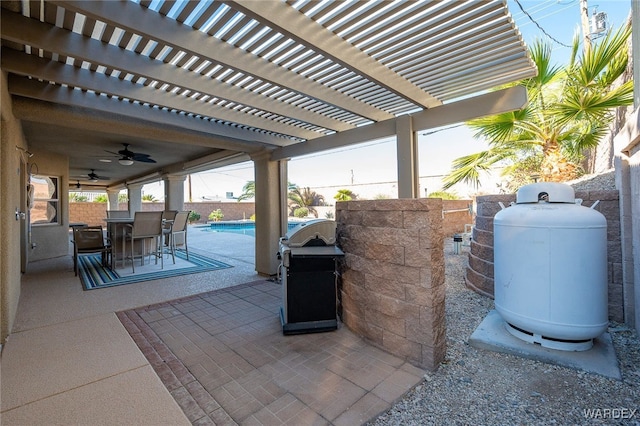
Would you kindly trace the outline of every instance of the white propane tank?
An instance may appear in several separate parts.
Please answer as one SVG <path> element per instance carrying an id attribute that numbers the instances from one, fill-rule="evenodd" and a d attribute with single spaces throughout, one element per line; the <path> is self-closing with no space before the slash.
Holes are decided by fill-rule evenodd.
<path id="1" fill-rule="evenodd" d="M 494 292 L 496 309 L 507 324 L 507 329 L 516 337 L 554 349 L 579 351 L 591 348 L 593 339 L 605 332 L 608 326 L 607 297 L 607 226 L 605 217 L 594 209 L 581 206 L 570 186 L 558 183 L 535 183 L 524 186 L 517 192 L 517 203 L 500 211 L 494 217 Z"/>

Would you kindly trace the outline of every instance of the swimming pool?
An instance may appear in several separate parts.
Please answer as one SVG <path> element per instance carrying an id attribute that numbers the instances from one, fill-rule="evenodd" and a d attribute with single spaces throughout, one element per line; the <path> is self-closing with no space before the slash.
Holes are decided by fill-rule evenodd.
<path id="1" fill-rule="evenodd" d="M 242 222 L 213 222 L 209 224 L 196 227 L 202 230 L 208 232 L 227 232 L 239 234 L 248 235 L 255 237 L 255 221 L 244 221 Z M 289 230 L 298 225 L 301 222 L 288 222 L 288 228 Z"/>

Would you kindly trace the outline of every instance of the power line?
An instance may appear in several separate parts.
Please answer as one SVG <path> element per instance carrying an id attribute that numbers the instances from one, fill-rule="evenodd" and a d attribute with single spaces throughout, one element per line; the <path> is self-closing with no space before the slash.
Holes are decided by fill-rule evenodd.
<path id="1" fill-rule="evenodd" d="M 515 2 L 523 13 L 549 38 L 556 43 L 564 47 L 570 48 L 572 47 L 568 45 L 561 42 L 549 34 L 531 15 L 524 9 L 519 0 L 514 0 Z"/>

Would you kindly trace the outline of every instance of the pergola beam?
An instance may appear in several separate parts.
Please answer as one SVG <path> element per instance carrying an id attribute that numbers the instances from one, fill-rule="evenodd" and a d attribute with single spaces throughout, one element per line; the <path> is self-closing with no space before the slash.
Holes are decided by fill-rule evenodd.
<path id="1" fill-rule="evenodd" d="M 439 100 L 389 69 L 340 37 L 327 30 L 322 26 L 283 2 L 277 2 L 246 0 L 225 0 L 224 2 L 254 19 L 277 30 L 301 44 L 312 45 L 315 51 L 379 85 L 413 103 L 424 108 L 430 108 L 443 104 Z"/>
<path id="2" fill-rule="evenodd" d="M 315 132 L 292 126 L 279 124 L 267 119 L 247 114 L 240 114 L 233 109 L 222 107 L 206 102 L 197 102 L 189 97 L 175 94 L 171 97 L 154 88 L 111 77 L 97 73 L 90 73 L 84 70 L 12 50 L 3 53 L 1 60 L 3 69 L 17 74 L 34 77 L 47 81 L 55 81 L 59 83 L 100 93 L 138 101 L 219 120 L 237 123 L 245 126 L 277 133 L 281 133 L 301 139 L 310 139 L 316 136 Z M 280 145 L 287 145 L 296 141 L 282 138 Z"/>
<path id="3" fill-rule="evenodd" d="M 98 41 L 46 23 L 35 21 L 16 13 L 4 11 L 1 16 L 2 37 L 7 40 L 67 56 L 94 64 L 145 77 L 148 79 L 177 86 L 188 90 L 260 110 L 269 112 L 335 131 L 340 131 L 355 127 L 353 125 L 276 100 L 263 95 L 256 95 L 232 85 L 226 84 L 215 79 L 193 73 L 178 67 L 163 67 L 159 61 Z M 277 131 L 283 134 L 288 128 L 283 125 Z M 307 139 L 322 135 L 308 134 Z"/>
<path id="4" fill-rule="evenodd" d="M 12 76 L 9 76 L 8 88 L 13 97 L 13 112 L 16 117 L 22 120 L 46 124 L 59 125 L 89 131 L 103 132 L 123 136 L 135 137 L 146 136 L 155 140 L 247 152 L 253 152 L 276 147 L 264 141 L 258 142 L 262 134 L 253 132 L 233 131 L 238 129 L 229 128 L 225 135 L 211 133 L 211 128 L 217 126 L 194 117 L 179 116 L 171 112 L 120 101 L 91 93 L 60 87 Z M 77 108 L 88 109 L 88 113 L 79 113 Z M 68 107 L 77 107 L 72 110 Z"/>
<path id="5" fill-rule="evenodd" d="M 448 104 L 417 113 L 411 115 L 414 131 L 418 132 L 424 130 L 466 121 L 472 119 L 522 109 L 527 103 L 526 89 L 520 85 Z M 374 140 L 396 136 L 396 120 L 387 120 L 353 130 L 347 131 L 306 142 L 276 149 L 272 152 L 271 161 L 296 157 Z"/>
<path id="6" fill-rule="evenodd" d="M 197 31 L 172 19 L 166 18 L 143 7 L 130 2 L 64 1 L 53 0 L 52 3 L 84 15 L 133 32 L 197 56 L 225 66 L 279 86 L 286 88 L 322 102 L 374 121 L 391 118 L 391 114 L 308 79 L 294 73 L 283 73 L 281 67 L 236 48 L 223 41 Z"/>

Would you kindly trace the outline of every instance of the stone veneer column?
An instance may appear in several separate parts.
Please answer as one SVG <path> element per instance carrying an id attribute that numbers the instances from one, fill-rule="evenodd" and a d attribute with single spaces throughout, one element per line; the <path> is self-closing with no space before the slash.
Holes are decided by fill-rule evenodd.
<path id="1" fill-rule="evenodd" d="M 338 244 L 346 254 L 342 266 L 339 296 L 342 321 L 348 328 L 389 352 L 407 359 L 424 368 L 435 370 L 444 358 L 446 350 L 445 333 L 445 299 L 442 221 L 442 199 L 399 199 L 386 200 L 338 202 L 336 206 L 337 232 Z"/>
<path id="2" fill-rule="evenodd" d="M 500 202 L 506 207 L 517 200 L 515 194 L 507 194 L 503 195 L 496 195 L 478 196 L 476 199 L 476 216 L 470 244 L 470 251 L 468 257 L 468 265 L 465 278 L 467 287 L 483 295 L 493 298 L 494 290 L 494 264 L 493 247 L 494 243 L 493 220 L 496 213 L 501 210 Z"/>

